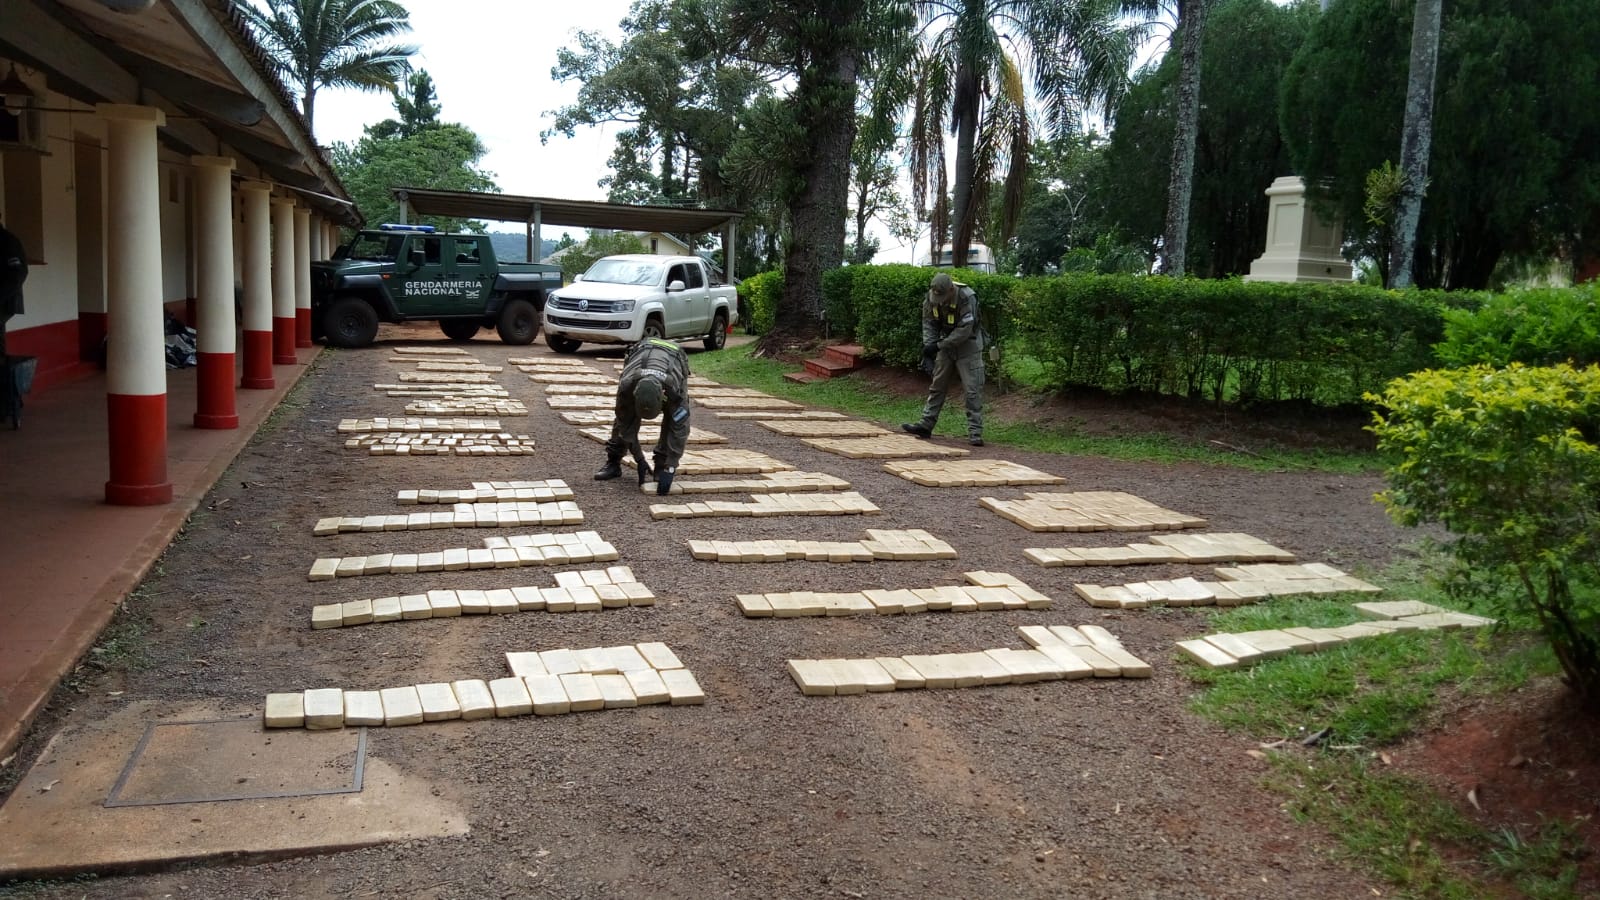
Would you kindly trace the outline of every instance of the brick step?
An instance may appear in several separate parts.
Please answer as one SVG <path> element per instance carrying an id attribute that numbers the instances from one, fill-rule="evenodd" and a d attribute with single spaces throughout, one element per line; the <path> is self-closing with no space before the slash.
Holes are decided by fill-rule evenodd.
<path id="1" fill-rule="evenodd" d="M 823 380 L 822 376 L 815 375 L 807 371 L 801 371 L 797 372 L 790 372 L 783 375 L 784 379 L 794 383 L 807 384 Z"/>
<path id="2" fill-rule="evenodd" d="M 829 378 L 839 375 L 847 374 L 853 370 L 854 366 L 827 358 L 803 360 L 806 371 L 819 378 Z"/>
<path id="3" fill-rule="evenodd" d="M 824 358 L 845 364 L 853 368 L 858 367 L 862 365 L 861 357 L 865 354 L 865 349 L 859 345 L 849 344 L 831 345 L 824 347 L 823 354 Z"/>

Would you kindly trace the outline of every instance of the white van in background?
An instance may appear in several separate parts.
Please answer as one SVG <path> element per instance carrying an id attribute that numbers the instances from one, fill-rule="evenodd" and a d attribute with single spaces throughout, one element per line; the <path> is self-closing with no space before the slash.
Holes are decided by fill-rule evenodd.
<path id="1" fill-rule="evenodd" d="M 938 261 L 934 262 L 929 254 L 921 254 L 916 265 L 925 267 L 948 268 L 964 268 L 991 274 L 995 272 L 995 260 L 992 250 L 984 244 L 974 242 L 969 245 L 966 262 L 961 265 L 954 264 L 952 260 L 953 253 L 951 244 L 940 245 Z"/>

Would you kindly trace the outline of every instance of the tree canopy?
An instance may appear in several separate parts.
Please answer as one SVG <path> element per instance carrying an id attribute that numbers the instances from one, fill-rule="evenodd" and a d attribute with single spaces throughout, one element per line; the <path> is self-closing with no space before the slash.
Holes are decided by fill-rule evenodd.
<path id="1" fill-rule="evenodd" d="M 1211 12 L 1201 48 L 1205 77 L 1205 101 L 1199 114 L 1186 271 L 1204 276 L 1219 277 L 1245 273 L 1264 247 L 1268 204 L 1263 190 L 1277 177 L 1292 172 L 1292 164 L 1278 128 L 1277 97 L 1286 69 L 1317 19 L 1315 5 L 1281 6 L 1267 0 L 1222 0 Z M 1102 168 L 1094 175 L 1095 204 L 1104 217 L 1100 229 L 1155 253 L 1166 226 L 1169 186 L 1166 178 L 1175 127 L 1172 100 L 1181 60 L 1171 53 L 1139 72 L 1115 113 L 1115 123 Z"/>
<path id="2" fill-rule="evenodd" d="M 475 132 L 461 124 L 441 122 L 431 79 L 423 70 L 410 79 L 411 96 L 395 92 L 395 106 L 399 117 L 365 127 L 363 137 L 354 143 L 336 143 L 332 149 L 332 162 L 338 176 L 369 221 L 398 221 L 399 208 L 391 193 L 398 185 L 465 191 L 498 192 L 493 173 L 482 170 L 478 164 L 487 151 Z M 421 220 L 447 231 L 481 231 L 483 226 L 475 221 L 429 216 Z"/>
<path id="3" fill-rule="evenodd" d="M 326 87 L 365 90 L 393 90 L 410 69 L 409 58 L 417 52 L 416 46 L 395 42 L 410 29 L 408 10 L 395 0 L 266 0 L 264 9 L 247 0 L 233 0 L 233 5 L 250 24 L 280 73 L 300 92 L 303 113 L 308 125 L 314 127 L 315 100 L 318 90 Z"/>
<path id="4" fill-rule="evenodd" d="M 1525 3 L 1518 0 L 1453 0 L 1445 6 L 1438 67 L 1432 154 L 1419 225 L 1415 270 L 1418 286 L 1458 289 L 1489 286 L 1501 261 L 1549 256 L 1590 246 L 1600 228 L 1600 57 L 1592 51 L 1600 40 L 1600 22 L 1588 0 Z M 1279 121 L 1297 171 L 1324 188 L 1323 203 L 1342 216 L 1348 234 L 1373 258 L 1383 258 L 1381 226 L 1368 221 L 1364 212 L 1368 175 L 1396 158 L 1400 144 L 1411 30 L 1411 5 L 1379 0 L 1341 0 L 1320 17 L 1286 75 Z"/>

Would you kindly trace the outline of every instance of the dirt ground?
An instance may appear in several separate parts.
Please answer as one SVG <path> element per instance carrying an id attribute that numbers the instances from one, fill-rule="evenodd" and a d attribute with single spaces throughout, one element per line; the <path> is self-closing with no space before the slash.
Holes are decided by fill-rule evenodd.
<path id="1" fill-rule="evenodd" d="M 801 468 L 842 476 L 884 511 L 877 517 L 723 518 L 653 522 L 632 480 L 592 482 L 602 450 L 543 404 L 542 389 L 510 367 L 497 380 L 529 404 L 530 418 L 502 420 L 539 441 L 535 457 L 371 457 L 346 450 L 333 428 L 342 417 L 402 414 L 403 403 L 373 391 L 373 382 L 393 381 L 392 346 L 438 342 L 436 331 L 388 332 L 375 348 L 329 353 L 219 483 L 147 583 L 136 614 L 149 617 L 146 665 L 80 673 L 76 691 L 65 687 L 21 750 L 26 763 L 55 729 L 134 699 L 207 699 L 257 709 L 266 692 L 325 686 L 371 688 L 504 674 L 503 652 L 665 640 L 695 673 L 710 698 L 706 705 L 372 729 L 368 752 L 434 784 L 436 792 L 469 810 L 471 835 L 319 857 L 121 877 L 42 888 L 43 896 L 554 896 L 1369 897 L 1388 890 L 1335 858 L 1331 837 L 1295 824 L 1259 782 L 1266 765 L 1245 754 L 1254 741 L 1224 734 L 1185 709 L 1193 689 L 1174 660 L 1173 642 L 1205 631 L 1203 615 L 1178 609 L 1105 613 L 1073 599 L 1072 582 L 1122 583 L 1126 570 L 1038 568 L 1021 555 L 1024 547 L 1124 543 L 1127 535 L 1033 535 L 977 506 L 980 495 L 1020 496 L 1020 489 L 927 489 L 886 474 L 877 461 L 838 458 L 752 424 L 695 412 L 695 423 Z M 491 529 L 311 536 L 317 517 L 390 511 L 397 489 L 467 487 L 472 481 L 565 478 L 588 520 L 661 599 L 655 608 L 434 620 L 314 632 L 307 626 L 311 604 L 428 590 L 552 584 L 546 568 L 366 577 L 311 584 L 304 576 L 315 557 L 476 545 Z M 1412 543 L 1372 501 L 1378 478 L 1038 455 L 991 446 L 973 456 L 1008 459 L 1068 477 L 1067 490 L 1120 490 L 1209 520 L 1212 530 L 1249 532 L 1301 556 L 1369 576 Z M 1022 645 L 1018 624 L 1103 624 L 1155 667 L 1155 677 L 804 699 L 783 669 L 786 658 L 928 653 Z M 1055 611 L 781 620 L 745 620 L 732 603 L 735 593 L 949 585 L 974 568 L 1010 572 L 1058 600 Z M 722 565 L 690 558 L 688 539 L 858 539 L 867 527 L 925 528 L 956 546 L 957 561 Z M 547 348 L 509 348 L 481 336 L 467 348 L 487 364 Z M 1205 574 L 1200 566 L 1141 567 L 1140 578 Z"/>

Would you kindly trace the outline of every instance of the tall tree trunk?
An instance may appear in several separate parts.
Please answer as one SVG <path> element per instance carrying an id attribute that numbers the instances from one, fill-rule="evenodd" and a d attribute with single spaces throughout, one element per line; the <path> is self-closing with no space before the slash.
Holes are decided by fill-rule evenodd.
<path id="1" fill-rule="evenodd" d="M 1431 142 L 1433 99 L 1442 17 L 1442 0 L 1417 0 L 1415 8 L 1400 160 L 1402 182 L 1391 251 L 1391 288 L 1402 289 L 1411 286 L 1419 220 L 1426 186 Z"/>
<path id="2" fill-rule="evenodd" d="M 801 73 L 791 100 L 807 143 L 802 157 L 809 162 L 796 173 L 804 186 L 790 202 L 791 234 L 785 254 L 785 284 L 773 331 L 762 342 L 763 348 L 774 347 L 791 338 L 812 338 L 820 335 L 821 291 L 822 274 L 840 265 L 844 256 L 850 177 L 850 152 L 857 126 L 855 112 L 860 51 L 851 47 L 834 47 L 830 58 L 816 60 Z M 845 8 L 854 4 L 837 4 L 840 31 L 859 10 Z"/>
<path id="3" fill-rule="evenodd" d="M 958 266 L 964 265 L 975 228 L 977 209 L 973 202 L 976 134 L 978 123 L 979 87 L 976 72 L 964 63 L 959 67 L 956 78 L 955 97 L 952 113 L 952 125 L 956 128 L 957 139 L 952 217 L 952 264 Z M 940 235 L 932 240 L 931 261 L 938 265 Z"/>
<path id="4" fill-rule="evenodd" d="M 302 100 L 302 111 L 309 131 L 314 135 L 314 116 L 316 88 L 313 83 L 307 81 Z"/>
<path id="5" fill-rule="evenodd" d="M 1180 64 L 1172 157 L 1169 173 L 1168 204 L 1163 238 L 1162 273 L 1175 276 L 1185 275 L 1187 243 L 1193 187 L 1193 173 L 1198 124 L 1201 74 L 1201 44 L 1210 0 L 1181 0 L 1179 7 L 1179 27 L 1181 31 Z"/>

